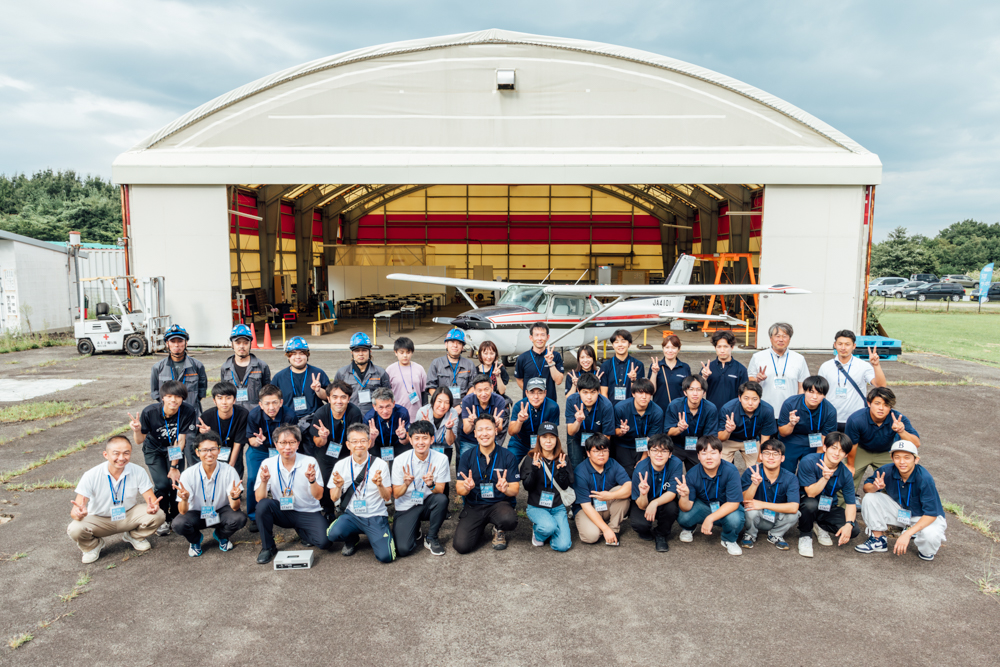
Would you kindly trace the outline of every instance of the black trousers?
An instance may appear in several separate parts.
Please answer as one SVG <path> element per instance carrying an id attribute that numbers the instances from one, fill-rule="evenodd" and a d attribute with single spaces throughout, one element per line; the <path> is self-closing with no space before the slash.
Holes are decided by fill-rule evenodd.
<path id="1" fill-rule="evenodd" d="M 636 533 L 647 534 L 651 532 L 655 535 L 669 538 L 672 527 L 676 521 L 679 514 L 679 508 L 676 498 L 674 500 L 658 507 L 655 514 L 656 528 L 645 516 L 645 510 L 640 509 L 634 500 L 630 508 L 629 519 L 631 526 Z"/>
<path id="2" fill-rule="evenodd" d="M 676 443 L 673 455 L 681 460 L 684 465 L 685 471 L 687 471 L 699 464 L 699 462 L 696 451 L 686 450 L 683 444 L 678 446 Z"/>
<path id="3" fill-rule="evenodd" d="M 416 505 L 404 511 L 395 513 L 392 526 L 392 530 L 396 548 L 397 557 L 407 556 L 417 548 L 416 537 L 422 521 L 428 521 L 427 536 L 437 538 L 440 529 L 448 513 L 448 499 L 446 495 L 435 493 L 425 498 L 423 505 Z"/>
<path id="4" fill-rule="evenodd" d="M 255 518 L 261 538 L 262 548 L 273 552 L 277 550 L 273 535 L 274 525 L 284 528 L 294 528 L 303 538 L 316 547 L 322 549 L 330 549 L 331 543 L 326 534 L 328 524 L 320 512 L 281 511 L 279 502 L 268 497 L 256 503 Z"/>
<path id="5" fill-rule="evenodd" d="M 634 449 L 628 449 L 621 446 L 617 446 L 615 452 L 615 460 L 623 467 L 630 478 L 634 471 L 635 466 L 639 463 L 646 454 L 646 452 L 641 452 Z"/>
<path id="6" fill-rule="evenodd" d="M 840 530 L 846 522 L 845 509 L 834 504 L 830 511 L 819 511 L 819 497 L 810 498 L 803 492 L 800 497 L 798 529 L 801 535 L 807 536 L 811 534 L 814 524 L 818 525 L 824 530 L 832 534 Z M 851 534 L 852 539 L 858 537 L 861 529 L 855 525 L 852 529 Z"/>
<path id="7" fill-rule="evenodd" d="M 466 503 L 464 508 L 460 515 L 453 539 L 453 548 L 460 554 L 470 553 L 478 548 L 480 544 L 484 527 L 488 524 L 492 524 L 500 531 L 513 531 L 517 525 L 517 517 L 515 509 L 501 497 L 497 502 L 487 505 L 470 505 Z"/>
<path id="8" fill-rule="evenodd" d="M 201 516 L 199 510 L 177 515 L 172 522 L 172 529 L 179 535 L 183 536 L 190 544 L 197 544 L 201 538 L 201 532 L 209 527 Z M 220 539 L 227 540 L 247 523 L 247 516 L 244 512 L 234 510 L 228 505 L 218 510 L 220 522 L 212 527 Z"/>
<path id="9" fill-rule="evenodd" d="M 329 444 L 320 449 L 310 445 L 310 455 L 316 459 L 323 483 L 325 489 L 325 485 L 332 476 L 335 464 L 342 458 L 346 458 L 349 454 L 346 445 L 343 446 L 339 458 L 335 458 L 327 455 Z M 320 501 L 322 513 L 329 524 L 335 520 L 336 516 L 335 502 L 331 500 L 329 491 L 325 490 L 323 495 Z"/>
<path id="10" fill-rule="evenodd" d="M 162 497 L 160 507 L 165 513 L 167 522 L 172 522 L 179 512 L 176 500 L 176 494 L 168 474 L 170 467 L 167 451 L 149 451 L 143 450 L 144 459 L 150 474 L 154 493 L 156 497 Z M 184 470 L 184 464 L 181 460 L 180 469 Z"/>

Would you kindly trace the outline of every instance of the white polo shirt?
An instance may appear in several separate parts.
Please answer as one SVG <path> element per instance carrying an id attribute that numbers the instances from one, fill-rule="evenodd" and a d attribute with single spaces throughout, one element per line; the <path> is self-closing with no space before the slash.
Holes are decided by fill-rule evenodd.
<path id="1" fill-rule="evenodd" d="M 182 472 L 180 480 L 185 490 L 189 493 L 188 506 L 188 511 L 200 512 L 202 505 L 211 505 L 217 511 L 229 505 L 229 492 L 232 488 L 234 482 L 239 482 L 240 478 L 234 468 L 221 461 L 217 465 L 211 479 L 207 478 L 202 464 L 188 468 Z"/>
<path id="2" fill-rule="evenodd" d="M 845 423 L 848 417 L 855 412 L 865 407 L 865 402 L 860 395 L 836 366 L 837 357 L 825 362 L 820 366 L 818 374 L 826 379 L 831 387 L 826 397 L 837 410 L 838 422 Z M 855 357 L 847 364 L 843 364 L 844 368 L 857 385 L 861 391 L 867 394 L 868 386 L 875 378 L 874 368 L 868 361 Z"/>
<path id="3" fill-rule="evenodd" d="M 417 504 L 412 497 L 414 489 L 422 490 L 425 499 L 431 492 L 424 483 L 423 478 L 433 467 L 435 483 L 447 483 L 451 481 L 449 459 L 443 454 L 430 448 L 426 461 L 420 461 L 415 452 L 411 450 L 401 455 L 392 468 L 392 482 L 394 486 L 403 484 L 404 472 L 404 466 L 406 466 L 415 479 L 407 488 L 405 494 L 395 500 L 396 511 L 403 511 L 409 509 Z"/>
<path id="4" fill-rule="evenodd" d="M 109 473 L 109 462 L 105 462 L 85 472 L 81 478 L 76 489 L 76 493 L 88 499 L 87 514 L 103 517 L 110 517 L 112 505 L 112 484 L 114 488 L 114 493 L 119 501 L 125 500 L 123 505 L 127 511 L 138 503 L 140 495 L 152 489 L 152 484 L 148 473 L 136 464 L 128 463 L 118 480 L 114 480 Z"/>
<path id="5" fill-rule="evenodd" d="M 312 464 L 317 475 L 316 479 L 321 483 L 321 478 L 316 460 L 310 456 L 296 453 L 296 459 L 291 471 L 286 470 L 281 461 L 280 455 L 268 458 L 261 464 L 262 468 L 266 467 L 270 476 L 267 489 L 271 492 L 271 497 L 277 501 L 282 497 L 282 488 L 286 489 L 291 486 L 293 497 L 293 510 L 300 512 L 317 512 L 321 510 L 320 501 L 312 496 L 310 489 L 311 485 L 306 476 L 307 467 Z M 262 485 L 262 476 L 258 471 L 254 491 Z"/>
<path id="6" fill-rule="evenodd" d="M 768 376 L 762 384 L 763 392 L 762 399 L 774 409 L 775 416 L 779 414 L 783 404 L 786 399 L 799 393 L 798 384 L 810 376 L 807 363 L 802 355 L 792 350 L 786 350 L 784 355 L 778 356 L 770 348 L 756 352 L 752 357 L 747 367 L 749 380 L 754 380 L 759 370 L 763 368 Z M 779 387 L 775 380 L 784 380 L 784 387 Z"/>
<path id="7" fill-rule="evenodd" d="M 355 478 L 367 469 L 367 479 L 364 484 L 364 488 L 354 493 L 347 508 L 341 502 L 341 512 L 348 511 L 356 516 L 364 518 L 379 516 L 388 516 L 386 505 L 377 487 L 372 481 L 376 471 L 381 471 L 382 486 L 388 487 L 391 482 L 389 466 L 382 458 L 369 456 L 370 466 L 368 460 L 363 464 L 359 464 L 353 461 L 353 457 L 349 456 L 335 463 L 333 472 L 340 474 L 344 481 L 342 493 L 352 486 Z M 357 510 L 354 505 L 354 499 L 363 498 L 366 505 L 364 510 Z M 332 472 L 327 487 L 335 488 Z"/>

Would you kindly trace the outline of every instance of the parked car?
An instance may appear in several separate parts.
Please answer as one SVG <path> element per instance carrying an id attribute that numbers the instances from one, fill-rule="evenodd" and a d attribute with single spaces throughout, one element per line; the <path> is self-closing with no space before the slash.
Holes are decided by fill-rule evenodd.
<path id="1" fill-rule="evenodd" d="M 921 287 L 927 284 L 927 283 L 920 281 L 907 281 L 907 282 L 894 286 L 880 288 L 879 294 L 882 296 L 890 296 L 894 298 L 902 298 L 906 291 Z"/>
<path id="2" fill-rule="evenodd" d="M 1000 301 L 1000 283 L 994 282 L 990 286 L 987 296 L 990 302 L 996 301 Z M 978 301 L 980 297 L 979 298 L 978 290 L 969 297 L 974 301 Z"/>
<path id="3" fill-rule="evenodd" d="M 946 283 L 938 282 L 925 285 L 915 289 L 907 290 L 904 295 L 907 300 L 914 300 L 921 301 L 938 299 L 939 300 L 945 300 L 960 301 L 965 294 L 965 290 L 962 286 L 956 283 Z"/>
<path id="4" fill-rule="evenodd" d="M 961 275 L 955 274 L 953 275 L 946 275 L 941 278 L 941 282 L 946 282 L 957 283 L 967 288 L 973 288 L 974 286 L 978 286 L 978 279 L 974 279 L 970 278 L 966 275 Z"/>
<path id="5" fill-rule="evenodd" d="M 926 283 L 935 283 L 939 281 L 936 275 L 928 273 L 920 273 L 916 274 L 911 274 L 910 280 L 917 281 L 922 281 Z"/>
<path id="6" fill-rule="evenodd" d="M 879 295 L 881 289 L 898 285 L 905 283 L 906 279 L 899 277 L 880 277 L 882 278 L 877 278 L 869 283 L 868 291 L 871 296 Z"/>

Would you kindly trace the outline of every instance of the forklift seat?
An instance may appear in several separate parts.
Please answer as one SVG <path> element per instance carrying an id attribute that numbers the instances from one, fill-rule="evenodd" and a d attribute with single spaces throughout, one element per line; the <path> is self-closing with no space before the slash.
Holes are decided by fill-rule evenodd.
<path id="1" fill-rule="evenodd" d="M 109 314 L 110 310 L 109 304 L 102 302 L 96 304 L 95 309 L 96 314 L 98 320 L 113 320 L 112 316 Z"/>

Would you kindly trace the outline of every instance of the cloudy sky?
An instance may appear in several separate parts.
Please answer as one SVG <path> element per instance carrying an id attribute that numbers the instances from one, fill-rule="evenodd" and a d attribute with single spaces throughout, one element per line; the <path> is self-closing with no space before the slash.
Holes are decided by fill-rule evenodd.
<path id="1" fill-rule="evenodd" d="M 993 223 L 1000 219 L 1000 8 L 997 2 L 812 2 L 678 2 L 671 0 L 450 2 L 369 0 L 363 3 L 305 2 L 199 2 L 127 0 L 33 0 L 6 4 L 0 31 L 0 173 L 32 172 L 46 167 L 110 176 L 113 158 L 153 131 L 201 103 L 259 77 L 302 62 L 354 48 L 414 38 L 496 28 L 600 41 L 653 51 L 719 71 L 785 99 L 829 123 L 880 156 L 885 169 L 877 197 L 876 236 L 881 237 L 898 224 L 928 235 L 965 217 Z"/>

